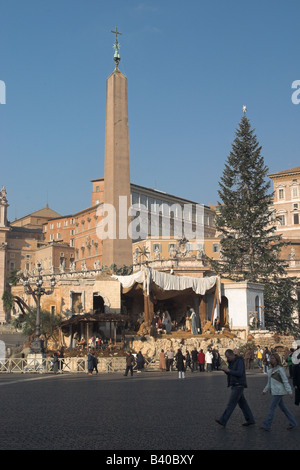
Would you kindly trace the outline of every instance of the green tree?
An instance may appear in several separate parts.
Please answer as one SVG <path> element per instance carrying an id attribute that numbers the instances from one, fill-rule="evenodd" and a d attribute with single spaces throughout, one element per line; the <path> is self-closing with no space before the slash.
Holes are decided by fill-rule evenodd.
<path id="1" fill-rule="evenodd" d="M 44 310 L 40 310 L 41 335 L 45 336 L 46 346 L 48 341 L 53 335 L 55 331 L 63 319 L 60 315 L 54 314 Z M 11 323 L 17 328 L 22 328 L 23 334 L 30 337 L 35 334 L 36 328 L 36 309 L 31 309 L 27 314 L 22 317 L 22 319 L 18 318 Z"/>
<path id="2" fill-rule="evenodd" d="M 7 313 L 14 309 L 15 298 L 13 294 L 11 292 L 11 286 L 16 286 L 21 276 L 20 272 L 17 270 L 14 270 L 10 271 L 7 278 L 8 290 L 5 290 L 2 296 L 2 298 L 3 306 Z"/>
<path id="3" fill-rule="evenodd" d="M 218 192 L 221 199 L 216 219 L 216 228 L 221 234 L 221 251 L 222 261 L 214 264 L 218 271 L 233 280 L 247 280 L 254 281 L 261 277 L 266 278 L 274 273 L 285 274 L 284 262 L 277 257 L 284 243 L 279 235 L 275 233 L 276 229 L 275 225 L 270 223 L 271 215 L 272 195 L 269 191 L 270 182 L 266 180 L 268 170 L 261 155 L 261 148 L 247 118 L 243 116 L 236 132 L 236 137 L 232 145 L 232 149 L 226 162 L 224 171 L 219 184 L 220 188 Z"/>
<path id="4" fill-rule="evenodd" d="M 273 279 L 269 279 L 265 284 L 264 293 L 265 307 L 264 311 L 266 324 L 270 330 L 273 330 L 279 333 L 288 334 L 292 334 L 299 338 L 300 332 L 299 325 L 294 320 L 295 311 L 297 312 L 299 308 L 298 302 L 295 296 L 296 279 L 287 277 L 278 278 L 274 277 Z"/>
<path id="5" fill-rule="evenodd" d="M 22 273 L 21 275 L 20 271 L 15 269 L 16 270 L 11 270 L 9 274 L 8 275 L 8 281 L 11 286 L 15 286 L 17 285 L 19 281 L 22 276 Z"/>
<path id="6" fill-rule="evenodd" d="M 266 320 L 270 326 L 280 328 L 281 332 L 287 331 L 287 325 L 292 325 L 296 328 L 292 321 L 292 314 L 296 303 L 293 296 L 296 287 L 295 280 L 286 277 L 285 261 L 279 257 L 282 247 L 286 244 L 276 232 L 276 225 L 271 221 L 272 209 L 272 194 L 270 190 L 270 183 L 267 179 L 268 169 L 261 154 L 261 147 L 247 117 L 243 116 L 236 131 L 236 135 L 219 184 L 220 188 L 218 192 L 220 197 L 219 207 L 216 218 L 216 228 L 221 235 L 220 242 L 221 246 L 220 255 L 220 261 L 211 261 L 212 267 L 221 275 L 236 281 L 245 280 L 256 282 L 263 282 L 265 286 L 265 304 Z M 284 285 L 286 290 L 286 297 L 289 301 L 284 311 L 280 303 L 279 291 L 282 291 Z M 276 321 L 280 310 L 282 320 L 285 315 L 286 321 L 280 323 Z"/>
<path id="7" fill-rule="evenodd" d="M 7 312 L 9 312 L 13 309 L 15 300 L 13 294 L 10 293 L 12 292 L 4 291 L 2 298 L 3 306 Z"/>

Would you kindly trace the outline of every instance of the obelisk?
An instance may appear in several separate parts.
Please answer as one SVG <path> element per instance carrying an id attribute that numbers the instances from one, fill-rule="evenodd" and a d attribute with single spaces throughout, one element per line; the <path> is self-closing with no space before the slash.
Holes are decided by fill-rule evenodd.
<path id="1" fill-rule="evenodd" d="M 108 237 L 103 239 L 103 255 L 102 262 L 103 266 L 109 267 L 114 263 L 118 268 L 132 265 L 132 240 L 128 232 L 129 222 L 128 210 L 130 205 L 130 169 L 129 146 L 128 113 L 127 78 L 120 72 L 119 67 L 120 58 L 118 36 L 120 33 L 117 29 L 113 32 L 116 36 L 116 40 L 114 46 L 115 51 L 114 55 L 115 67 L 113 72 L 107 80 L 106 99 L 105 153 L 104 184 L 104 206 L 109 205 L 113 207 L 115 215 L 115 228 L 113 236 Z"/>

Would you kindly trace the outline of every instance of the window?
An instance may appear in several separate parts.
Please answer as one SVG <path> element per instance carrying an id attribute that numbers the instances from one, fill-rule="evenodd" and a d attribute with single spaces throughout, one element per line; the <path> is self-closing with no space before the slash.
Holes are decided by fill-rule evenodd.
<path id="1" fill-rule="evenodd" d="M 298 225 L 299 223 L 299 214 L 294 214 L 293 219 L 294 217 L 294 225 Z"/>
<path id="2" fill-rule="evenodd" d="M 202 249 L 204 252 L 204 243 L 197 243 L 197 250 L 201 251 Z"/>
<path id="3" fill-rule="evenodd" d="M 161 251 L 161 245 L 160 243 L 157 243 L 153 244 L 153 252 L 154 252 L 158 250 L 159 250 L 160 253 Z"/>
<path id="4" fill-rule="evenodd" d="M 298 187 L 294 186 L 293 188 L 292 186 L 292 198 L 297 198 L 298 196 Z"/>
<path id="5" fill-rule="evenodd" d="M 213 245 L 213 252 L 216 253 L 220 252 L 220 245 L 215 243 Z"/>
<path id="6" fill-rule="evenodd" d="M 50 225 L 50 229 L 54 229 L 54 224 L 52 222 Z"/>
<path id="7" fill-rule="evenodd" d="M 134 192 L 132 194 L 132 205 L 139 205 L 139 194 Z"/>
<path id="8" fill-rule="evenodd" d="M 294 203 L 293 205 L 293 209 L 296 210 L 298 209 L 298 203 Z"/>
<path id="9" fill-rule="evenodd" d="M 149 197 L 148 200 L 148 208 L 151 212 L 155 212 L 155 199 L 151 197 Z"/>
<path id="10" fill-rule="evenodd" d="M 156 199 L 155 202 L 155 212 L 158 213 L 162 211 L 162 201 L 158 199 Z"/>
<path id="11" fill-rule="evenodd" d="M 192 206 L 191 204 L 185 204 L 184 207 L 184 219 L 186 222 L 190 222 L 192 221 L 192 217 L 193 213 Z"/>
<path id="12" fill-rule="evenodd" d="M 59 233 L 57 233 L 57 239 L 61 239 L 61 234 Z"/>
<path id="13" fill-rule="evenodd" d="M 284 191 L 283 189 L 279 189 L 278 194 L 278 196 L 279 200 L 283 200 L 284 198 Z"/>
<path id="14" fill-rule="evenodd" d="M 57 222 L 57 228 L 60 228 L 61 226 L 61 222 Z"/>
<path id="15" fill-rule="evenodd" d="M 279 223 L 279 225 L 283 226 L 284 224 L 285 226 L 285 217 L 284 215 L 281 215 L 277 216 L 277 219 Z"/>
<path id="16" fill-rule="evenodd" d="M 96 186 L 96 192 L 99 192 L 99 186 Z"/>
<path id="17" fill-rule="evenodd" d="M 142 194 L 140 196 L 140 204 L 146 207 L 147 209 L 147 196 L 146 196 Z"/>
<path id="18" fill-rule="evenodd" d="M 164 202 L 163 205 L 162 209 L 162 213 L 163 215 L 168 217 L 170 214 L 170 208 L 168 203 L 166 202 Z"/>

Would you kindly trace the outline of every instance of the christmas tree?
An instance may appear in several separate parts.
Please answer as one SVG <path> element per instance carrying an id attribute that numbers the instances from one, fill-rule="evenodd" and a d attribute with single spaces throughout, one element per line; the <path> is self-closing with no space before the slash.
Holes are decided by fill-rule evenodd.
<path id="1" fill-rule="evenodd" d="M 285 244 L 281 236 L 276 233 L 276 227 L 272 218 L 272 194 L 270 190 L 270 183 L 267 179 L 268 169 L 261 154 L 261 147 L 247 117 L 244 114 L 241 120 L 219 184 L 220 188 L 219 192 L 220 200 L 216 218 L 216 227 L 220 235 L 221 248 L 219 261 L 211 261 L 213 268 L 223 277 L 238 281 L 262 282 L 265 286 L 265 316 L 266 320 L 273 318 L 272 328 L 289 329 L 286 325 L 290 325 L 289 320 L 277 325 L 275 317 L 278 318 L 283 315 L 291 319 L 295 304 L 293 294 L 295 287 L 294 281 L 286 278 L 285 261 L 279 257 L 281 249 Z M 289 299 L 285 309 L 278 295 L 276 285 L 282 293 L 283 284 L 286 284 L 285 300 Z"/>

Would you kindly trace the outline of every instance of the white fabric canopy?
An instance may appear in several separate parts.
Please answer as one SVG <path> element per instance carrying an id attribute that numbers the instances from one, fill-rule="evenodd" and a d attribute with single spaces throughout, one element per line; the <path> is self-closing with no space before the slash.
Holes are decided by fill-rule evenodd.
<path id="1" fill-rule="evenodd" d="M 113 275 L 112 277 L 120 282 L 123 288 L 130 288 L 136 283 L 143 283 L 145 289 L 147 289 L 147 293 L 150 293 L 151 281 L 164 290 L 170 290 L 179 291 L 191 288 L 196 294 L 203 295 L 217 284 L 218 288 L 219 296 L 221 291 L 219 284 L 220 280 L 218 276 L 213 276 L 201 278 L 197 278 L 185 276 L 178 276 L 172 275 L 149 268 L 143 268 L 142 270 L 134 274 L 127 276 L 119 276 Z"/>
<path id="2" fill-rule="evenodd" d="M 154 270 L 151 270 L 152 281 L 164 290 L 175 290 L 175 291 L 188 289 L 191 288 L 196 294 L 203 295 L 209 290 L 215 286 L 219 277 L 215 276 L 200 278 L 196 278 L 185 276 L 178 276 L 172 275 Z"/>
<path id="3" fill-rule="evenodd" d="M 145 272 L 142 270 L 130 275 L 122 276 L 112 275 L 111 277 L 118 280 L 121 284 L 123 288 L 128 288 L 132 287 L 135 283 L 142 283 L 146 286 L 146 277 Z"/>

